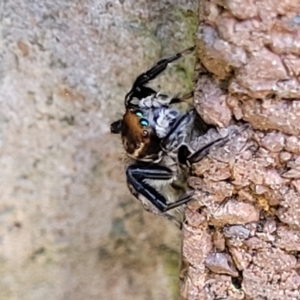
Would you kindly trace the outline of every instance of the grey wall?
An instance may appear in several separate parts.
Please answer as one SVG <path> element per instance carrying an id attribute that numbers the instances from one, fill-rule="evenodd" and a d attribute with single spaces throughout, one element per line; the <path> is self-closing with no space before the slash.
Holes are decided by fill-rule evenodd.
<path id="1" fill-rule="evenodd" d="M 138 202 L 131 197 L 125 185 L 124 171 L 121 160 L 123 151 L 119 139 L 109 133 L 109 123 L 123 114 L 123 98 L 136 76 L 150 66 L 159 58 L 181 50 L 193 44 L 192 36 L 196 26 L 195 15 L 197 1 L 137 1 L 133 0 L 103 1 L 8 0 L 0 2 L 0 233 L 0 298 L 4 300 L 17 300 L 148 299 L 173 299 L 177 292 L 178 252 L 180 248 L 179 232 L 172 224 L 144 212 Z M 163 90 L 177 92 L 192 89 L 193 58 L 191 57 L 169 69 L 158 81 Z"/>

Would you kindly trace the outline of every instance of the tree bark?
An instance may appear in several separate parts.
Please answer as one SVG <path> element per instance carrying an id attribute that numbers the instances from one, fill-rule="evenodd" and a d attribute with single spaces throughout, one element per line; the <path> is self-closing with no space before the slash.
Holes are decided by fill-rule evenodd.
<path id="1" fill-rule="evenodd" d="M 186 213 L 186 221 L 183 228 L 183 253 L 184 267 L 182 271 L 181 298 L 190 300 L 199 299 L 300 299 L 300 142 L 300 28 L 299 23 L 300 1 L 249 1 L 243 0 L 221 1 L 207 1 L 199 1 L 199 15 L 200 23 L 197 34 L 197 44 L 199 63 L 197 69 L 197 82 L 195 88 L 195 107 L 205 121 L 218 127 L 232 128 L 236 124 L 250 123 L 252 127 L 236 135 L 222 149 L 213 149 L 209 156 L 193 166 L 193 174 L 189 182 L 190 186 L 196 190 L 194 201 L 189 204 Z M 209 131 L 204 138 L 194 142 L 199 143 L 212 137 L 213 131 Z"/>

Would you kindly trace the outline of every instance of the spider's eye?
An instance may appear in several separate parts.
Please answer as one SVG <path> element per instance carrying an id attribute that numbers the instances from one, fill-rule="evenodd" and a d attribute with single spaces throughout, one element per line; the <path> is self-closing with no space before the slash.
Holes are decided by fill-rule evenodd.
<path id="1" fill-rule="evenodd" d="M 149 122 L 145 119 L 142 119 L 139 121 L 140 125 L 141 125 L 145 127 L 149 126 Z"/>
<path id="2" fill-rule="evenodd" d="M 136 143 L 135 145 L 135 149 L 139 149 L 140 147 L 140 143 Z"/>
<path id="3" fill-rule="evenodd" d="M 143 113 L 141 111 L 137 111 L 135 112 L 136 116 L 141 117 L 143 116 Z"/>

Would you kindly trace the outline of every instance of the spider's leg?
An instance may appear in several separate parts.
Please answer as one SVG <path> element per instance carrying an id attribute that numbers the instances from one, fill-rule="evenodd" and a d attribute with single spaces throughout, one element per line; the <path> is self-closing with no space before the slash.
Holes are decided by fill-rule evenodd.
<path id="1" fill-rule="evenodd" d="M 167 68 L 168 64 L 178 59 L 187 54 L 191 53 L 194 49 L 194 47 L 191 47 L 168 58 L 160 60 L 156 65 L 144 73 L 143 73 L 137 77 L 129 93 L 126 95 L 125 100 L 125 107 L 129 106 L 132 99 L 134 98 L 141 99 L 156 93 L 153 89 L 143 86 L 145 85 L 150 81 L 154 79 Z"/>
<path id="2" fill-rule="evenodd" d="M 167 203 L 167 199 L 153 187 L 148 184 L 145 180 L 147 179 L 152 180 L 168 180 L 172 179 L 173 175 L 172 171 L 165 167 L 153 164 L 145 165 L 133 164 L 127 168 L 126 173 L 128 185 L 132 194 L 133 194 L 138 200 L 141 194 L 144 197 L 161 212 L 164 212 L 182 205 L 186 203 L 191 200 L 191 195 L 186 196 L 173 203 Z"/>
<path id="3" fill-rule="evenodd" d="M 251 127 L 249 124 L 244 124 L 239 127 L 241 128 L 236 129 L 231 132 L 226 136 L 218 139 L 210 143 L 197 151 L 193 154 L 187 157 L 186 161 L 188 164 L 192 164 L 198 162 L 208 155 L 212 147 L 217 147 L 215 148 L 221 147 L 225 144 L 234 136 L 243 132 Z M 189 153 L 186 151 L 182 151 L 182 153 Z M 181 162 L 183 160 L 182 156 L 181 158 Z"/>
<path id="4" fill-rule="evenodd" d="M 166 69 L 169 63 L 173 62 L 181 57 L 190 53 L 194 50 L 194 47 L 191 47 L 187 49 L 172 56 L 171 57 L 160 60 L 156 65 L 144 73 L 138 76 L 136 80 L 133 85 L 133 88 L 138 86 L 147 84 L 150 81 L 154 79 L 161 73 Z"/>
<path id="5" fill-rule="evenodd" d="M 126 95 L 125 100 L 125 106 L 126 108 L 131 107 L 138 107 L 138 105 L 136 104 L 134 104 L 130 101 L 135 98 L 139 100 L 140 100 L 149 96 L 157 94 L 157 92 L 151 88 L 146 86 L 141 86 L 143 85 L 137 87 L 133 87 L 131 91 Z"/>
<path id="6" fill-rule="evenodd" d="M 179 118 L 174 124 L 168 133 L 163 139 L 161 142 L 161 145 L 162 149 L 168 150 L 169 146 L 171 145 L 173 141 L 177 141 L 179 145 L 183 142 L 185 137 L 187 133 L 186 131 L 187 125 L 194 121 L 195 114 L 195 110 L 191 109 L 186 113 Z"/>
<path id="7" fill-rule="evenodd" d="M 225 136 L 227 137 L 220 138 L 210 143 L 203 147 L 187 158 L 187 162 L 190 164 L 192 164 L 200 161 L 209 154 L 210 151 L 212 147 L 217 147 L 215 148 L 221 147 L 227 143 L 230 139 L 231 136 L 229 135 Z"/>
<path id="8" fill-rule="evenodd" d="M 185 194 L 185 195 L 176 201 L 172 203 L 168 204 L 167 208 L 164 211 L 164 212 L 175 208 L 185 204 L 189 202 L 189 200 L 190 202 L 194 193 L 192 192 L 189 193 Z"/>
<path id="9" fill-rule="evenodd" d="M 141 194 L 143 196 L 150 202 L 160 211 L 163 212 L 167 205 L 167 201 L 165 197 L 156 190 L 156 189 L 145 182 L 146 179 L 159 180 L 170 180 L 173 175 L 172 171 L 168 168 L 157 165 L 152 164 L 148 165 L 150 166 L 144 165 L 133 164 L 128 167 L 126 171 L 127 182 L 131 192 L 138 200 Z"/>

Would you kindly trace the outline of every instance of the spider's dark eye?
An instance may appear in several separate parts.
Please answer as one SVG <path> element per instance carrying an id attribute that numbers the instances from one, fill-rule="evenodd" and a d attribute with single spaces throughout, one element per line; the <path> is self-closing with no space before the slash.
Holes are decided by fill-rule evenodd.
<path id="1" fill-rule="evenodd" d="M 140 147 L 140 143 L 136 143 L 135 145 L 135 149 L 139 149 Z"/>
<path id="2" fill-rule="evenodd" d="M 141 111 L 137 111 L 135 112 L 136 116 L 141 117 L 143 116 L 143 113 Z"/>
<path id="3" fill-rule="evenodd" d="M 149 123 L 146 119 L 142 119 L 139 121 L 140 125 L 141 125 L 145 127 L 146 127 L 150 124 Z"/>

